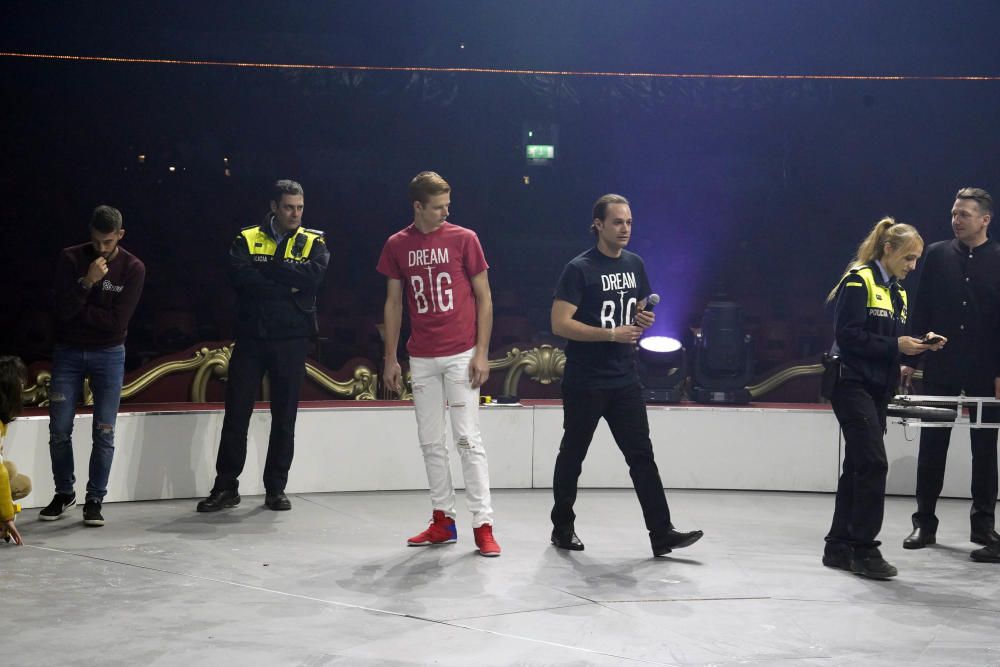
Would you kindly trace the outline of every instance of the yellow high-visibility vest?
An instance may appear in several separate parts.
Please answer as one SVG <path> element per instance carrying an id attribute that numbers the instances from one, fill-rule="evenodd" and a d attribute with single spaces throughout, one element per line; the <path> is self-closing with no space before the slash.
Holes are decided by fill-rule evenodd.
<path id="1" fill-rule="evenodd" d="M 314 243 L 325 243 L 323 232 L 306 228 L 300 226 L 287 240 L 283 257 L 283 261 L 295 261 L 302 262 L 308 259 Z M 240 234 L 246 239 L 250 254 L 273 257 L 277 250 L 278 244 L 260 225 L 244 228 Z M 300 235 L 305 241 L 299 240 Z"/>
<path id="2" fill-rule="evenodd" d="M 890 286 L 883 285 L 876 281 L 873 268 L 868 266 L 851 269 L 851 273 L 861 278 L 867 290 L 867 306 L 869 316 L 892 318 L 895 314 L 895 305 L 893 304 Z M 905 291 L 900 287 L 899 292 L 901 297 L 902 307 L 898 317 L 902 324 L 906 322 L 908 313 L 907 296 Z"/>

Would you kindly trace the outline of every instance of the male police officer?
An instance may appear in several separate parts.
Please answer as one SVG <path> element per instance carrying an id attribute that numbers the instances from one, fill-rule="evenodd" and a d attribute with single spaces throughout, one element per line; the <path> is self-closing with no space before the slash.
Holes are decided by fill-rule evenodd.
<path id="1" fill-rule="evenodd" d="M 305 194 L 300 184 L 290 180 L 278 180 L 273 186 L 269 214 L 261 225 L 244 228 L 230 247 L 231 275 L 238 295 L 238 317 L 235 345 L 229 367 L 224 420 L 217 462 L 217 476 L 210 496 L 197 504 L 198 512 L 212 512 L 239 505 L 238 478 L 244 467 L 247 450 L 247 433 L 256 395 L 264 373 L 268 373 L 271 389 L 270 403 L 272 422 L 263 479 L 266 493 L 265 506 L 274 511 L 291 510 L 291 504 L 284 492 L 294 449 L 294 431 L 300 387 L 304 378 L 307 342 L 316 333 L 315 298 L 330 259 L 322 232 L 301 227 Z"/>

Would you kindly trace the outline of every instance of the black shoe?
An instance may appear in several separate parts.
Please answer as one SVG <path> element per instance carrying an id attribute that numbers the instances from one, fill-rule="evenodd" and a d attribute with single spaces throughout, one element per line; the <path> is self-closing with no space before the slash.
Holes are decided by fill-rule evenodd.
<path id="1" fill-rule="evenodd" d="M 898 572 L 896 568 L 885 561 L 878 549 L 873 547 L 855 549 L 850 564 L 850 570 L 857 575 L 874 579 L 885 580 L 896 576 Z"/>
<path id="2" fill-rule="evenodd" d="M 103 526 L 105 522 L 101 511 L 102 507 L 102 501 L 95 498 L 86 498 L 83 510 L 83 523 L 88 526 Z"/>
<path id="3" fill-rule="evenodd" d="M 553 529 L 551 536 L 551 543 L 558 548 L 566 550 L 577 551 L 581 551 L 585 549 L 584 545 L 576 534 L 572 527 L 568 529 Z"/>
<path id="4" fill-rule="evenodd" d="M 992 529 L 980 531 L 973 530 L 970 534 L 970 541 L 979 545 L 990 546 L 1000 541 L 1000 534 L 991 528 Z"/>
<path id="5" fill-rule="evenodd" d="M 241 498 L 237 490 L 233 489 L 226 489 L 224 490 L 213 490 L 208 498 L 199 502 L 197 508 L 197 512 L 215 512 L 227 508 L 237 507 L 241 503 Z"/>
<path id="6" fill-rule="evenodd" d="M 286 511 L 291 510 L 292 507 L 290 501 L 284 492 L 279 492 L 275 493 L 267 493 L 265 496 L 265 506 L 272 511 Z"/>
<path id="7" fill-rule="evenodd" d="M 650 540 L 654 556 L 659 556 L 669 554 L 673 549 L 686 547 L 693 544 L 703 537 L 703 531 L 698 530 L 687 532 L 680 532 L 672 527 L 665 531 L 650 531 Z"/>
<path id="8" fill-rule="evenodd" d="M 912 550 L 917 549 L 921 549 L 932 544 L 936 544 L 936 531 L 932 531 L 920 526 L 915 526 L 912 532 L 903 540 L 903 548 Z"/>
<path id="9" fill-rule="evenodd" d="M 995 563 L 1000 563 L 1000 542 L 995 542 L 990 545 L 980 549 L 975 550 L 970 553 L 970 558 L 976 562 Z"/>
<path id="10" fill-rule="evenodd" d="M 851 571 L 851 567 L 852 551 L 849 545 L 842 543 L 838 543 L 828 542 L 824 550 L 824 554 L 822 558 L 822 564 L 827 567 Z"/>
<path id="11" fill-rule="evenodd" d="M 53 521 L 59 519 L 68 510 L 76 505 L 75 493 L 67 494 L 56 493 L 52 501 L 45 508 L 41 510 L 38 519 L 45 521 Z"/>

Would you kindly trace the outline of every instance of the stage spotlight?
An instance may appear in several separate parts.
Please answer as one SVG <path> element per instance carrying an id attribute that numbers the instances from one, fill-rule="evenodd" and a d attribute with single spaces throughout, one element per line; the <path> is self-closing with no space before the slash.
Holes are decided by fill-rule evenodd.
<path id="1" fill-rule="evenodd" d="M 675 339 L 663 336 L 652 336 L 639 340 L 638 367 L 645 400 L 649 403 L 677 403 L 682 400 L 687 376 L 684 350 L 680 342 Z"/>
<path id="2" fill-rule="evenodd" d="M 741 308 L 731 301 L 715 301 L 708 304 L 704 313 L 701 332 L 695 336 L 695 347 L 692 397 L 698 403 L 717 403 L 744 404 L 750 402 L 750 395 L 746 386 L 753 374 L 753 361 L 751 353 L 751 337 L 743 332 Z"/>
<path id="3" fill-rule="evenodd" d="M 682 345 L 679 340 L 665 336 L 649 336 L 641 339 L 639 343 L 640 348 L 655 353 L 665 353 L 674 352 L 681 349 Z"/>

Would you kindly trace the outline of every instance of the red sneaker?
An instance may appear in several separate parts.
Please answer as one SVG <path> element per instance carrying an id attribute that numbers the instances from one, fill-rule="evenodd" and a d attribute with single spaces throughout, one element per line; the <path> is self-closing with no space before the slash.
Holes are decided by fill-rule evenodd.
<path id="1" fill-rule="evenodd" d="M 457 542 L 457 532 L 454 520 L 446 515 L 442 510 L 434 510 L 432 520 L 427 529 L 421 533 L 413 537 L 409 538 L 407 542 L 408 546 L 426 546 L 440 544 L 449 544 Z"/>
<path id="2" fill-rule="evenodd" d="M 489 523 L 475 528 L 474 529 L 475 542 L 481 556 L 494 557 L 500 556 L 502 550 L 492 534 L 492 527 Z"/>

